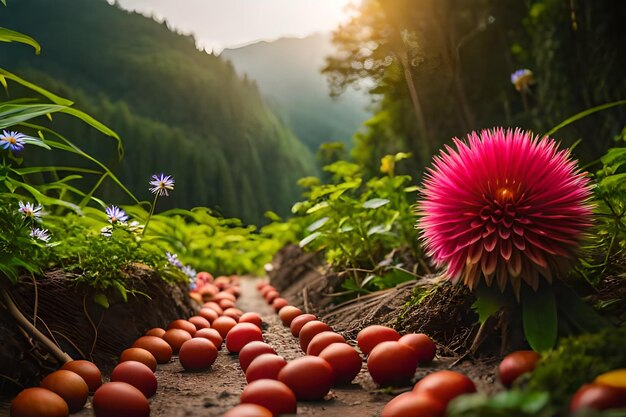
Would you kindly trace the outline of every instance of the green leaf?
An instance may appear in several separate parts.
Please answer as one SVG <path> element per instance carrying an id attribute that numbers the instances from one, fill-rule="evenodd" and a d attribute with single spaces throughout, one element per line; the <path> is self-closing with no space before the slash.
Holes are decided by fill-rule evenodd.
<path id="1" fill-rule="evenodd" d="M 310 232 L 314 232 L 315 231 L 324 225 L 329 219 L 329 217 L 324 217 L 314 222 L 308 226 L 306 230 Z"/>
<path id="2" fill-rule="evenodd" d="M 69 106 L 73 105 L 73 102 L 69 100 L 56 95 L 57 94 L 52 93 L 45 89 L 27 81 L 16 75 L 0 67 L 0 74 L 6 78 L 24 86 L 38 93 L 52 101 L 53 103 L 64 106 Z"/>
<path id="3" fill-rule="evenodd" d="M 94 296 L 94 302 L 106 309 L 108 309 L 110 305 L 108 299 L 104 294 L 99 293 Z"/>
<path id="4" fill-rule="evenodd" d="M 562 128 L 594 113 L 608 109 L 614 107 L 622 105 L 626 105 L 626 100 L 622 100 L 613 102 L 591 108 L 570 117 L 553 128 L 544 135 L 550 136 Z"/>
<path id="5" fill-rule="evenodd" d="M 321 233 L 319 232 L 315 232 L 310 235 L 306 237 L 299 242 L 299 246 L 302 248 L 304 247 L 321 235 Z"/>
<path id="6" fill-rule="evenodd" d="M 603 317 L 598 314 L 593 308 L 589 306 L 570 288 L 565 284 L 557 280 L 553 284 L 558 304 L 558 308 L 563 314 L 569 323 L 580 331 L 588 333 L 595 333 L 605 328 L 612 327 L 610 323 Z"/>
<path id="7" fill-rule="evenodd" d="M 556 343 L 557 335 L 557 309 L 555 297 L 552 287 L 548 285 L 544 285 L 534 292 L 527 286 L 523 286 L 522 297 L 522 304 L 523 326 L 526 339 L 533 350 L 540 352 L 552 349 Z"/>
<path id="8" fill-rule="evenodd" d="M 0 129 L 4 129 L 27 121 L 34 118 L 50 113 L 61 111 L 67 107 L 62 105 L 52 104 L 0 104 Z"/>
<path id="9" fill-rule="evenodd" d="M 0 42 L 17 42 L 29 45 L 35 49 L 35 53 L 39 54 L 41 50 L 39 43 L 29 36 L 6 28 L 0 27 Z M 5 0 L 3 0 L 3 4 L 6 6 Z"/>
<path id="10" fill-rule="evenodd" d="M 373 198 L 363 203 L 362 207 L 368 209 L 376 209 L 385 205 L 389 203 L 390 201 L 391 200 L 380 198 Z"/>
<path id="11" fill-rule="evenodd" d="M 491 289 L 480 289 L 478 293 L 476 301 L 472 304 L 471 308 L 479 315 L 479 322 L 482 326 L 486 321 L 503 307 L 503 301 L 502 296 L 500 296 L 494 291 L 488 291 Z"/>
<path id="12" fill-rule="evenodd" d="M 306 211 L 306 214 L 310 214 L 326 208 L 329 207 L 329 203 L 325 201 L 324 201 L 317 204 L 310 208 Z"/>

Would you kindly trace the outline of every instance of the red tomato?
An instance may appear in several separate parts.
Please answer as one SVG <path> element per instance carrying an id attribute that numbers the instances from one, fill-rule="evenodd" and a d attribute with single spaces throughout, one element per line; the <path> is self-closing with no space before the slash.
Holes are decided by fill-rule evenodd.
<path id="1" fill-rule="evenodd" d="M 401 336 L 396 330 L 385 326 L 377 325 L 373 325 L 365 328 L 360 331 L 357 336 L 357 343 L 361 351 L 364 355 L 368 355 L 377 344 L 386 341 L 398 341 Z"/>
<path id="2" fill-rule="evenodd" d="M 292 320 L 290 325 L 290 329 L 293 336 L 298 337 L 302 327 L 307 323 L 317 319 L 316 315 L 310 314 L 301 314 Z"/>
<path id="3" fill-rule="evenodd" d="M 272 290 L 265 294 L 265 298 L 268 304 L 272 304 L 274 300 L 280 297 L 280 293 L 278 291 Z"/>
<path id="4" fill-rule="evenodd" d="M 386 404 L 381 413 L 381 417 L 443 417 L 445 410 L 444 405 L 439 401 L 428 394 L 420 393 L 410 392 L 402 393 Z"/>
<path id="5" fill-rule="evenodd" d="M 211 323 L 216 319 L 220 316 L 219 315 L 215 310 L 211 308 L 210 308 L 205 307 L 201 308 L 198 314 L 202 317 L 206 319 L 209 323 Z"/>
<path id="6" fill-rule="evenodd" d="M 262 320 L 261 316 L 257 313 L 253 312 L 245 312 L 247 313 L 243 313 L 239 319 L 239 323 L 243 323 L 246 322 L 251 323 L 256 325 L 257 327 L 262 328 Z"/>
<path id="7" fill-rule="evenodd" d="M 223 310 L 224 308 L 224 314 L 228 309 L 236 307 L 235 306 L 235 302 L 229 299 L 223 299 L 225 298 L 221 299 L 220 299 L 218 303 Z"/>
<path id="8" fill-rule="evenodd" d="M 516 351 L 504 357 L 499 366 L 498 370 L 499 378 L 502 384 L 507 387 L 510 387 L 515 380 L 524 373 L 531 372 L 534 370 L 536 363 L 540 360 L 540 355 L 533 351 Z"/>
<path id="9" fill-rule="evenodd" d="M 233 302 L 237 301 L 236 300 L 236 297 L 232 294 L 228 292 L 222 291 L 220 292 L 214 296 L 212 300 L 215 302 L 219 302 L 219 300 L 226 299 L 230 300 Z"/>
<path id="10" fill-rule="evenodd" d="M 276 312 L 277 313 L 284 307 L 288 305 L 288 301 L 285 299 L 281 297 L 277 297 L 279 298 L 274 299 L 272 303 L 272 306 Z"/>
<path id="11" fill-rule="evenodd" d="M 306 354 L 313 356 L 319 356 L 320 353 L 324 348 L 333 343 L 345 343 L 345 338 L 341 335 L 332 331 L 322 331 L 314 336 L 309 343 L 307 347 Z"/>
<path id="12" fill-rule="evenodd" d="M 193 337 L 194 336 L 197 329 L 195 325 L 187 320 L 179 319 L 171 322 L 168 326 L 168 330 L 173 329 L 179 329 L 184 330 L 188 333 Z"/>
<path id="13" fill-rule="evenodd" d="M 299 308 L 292 306 L 286 306 L 281 308 L 278 314 L 281 321 L 282 321 L 283 325 L 289 327 L 293 319 L 303 313 Z"/>
<path id="14" fill-rule="evenodd" d="M 205 271 L 202 271 L 197 273 L 196 277 L 199 281 L 207 283 L 211 283 L 214 281 L 214 277 L 210 273 Z"/>
<path id="15" fill-rule="evenodd" d="M 84 379 L 88 386 L 90 394 L 92 393 L 102 385 L 102 378 L 100 370 L 94 363 L 84 360 L 75 360 L 63 364 L 60 369 L 64 370 L 68 370 L 76 373 Z"/>
<path id="16" fill-rule="evenodd" d="M 223 310 L 218 303 L 213 301 L 210 301 L 203 304 L 203 308 L 209 308 L 214 310 L 217 314 L 221 316 L 223 314 Z"/>
<path id="17" fill-rule="evenodd" d="M 239 309 L 232 307 L 230 307 L 225 309 L 223 315 L 226 316 L 231 317 L 238 322 L 240 318 L 243 314 L 243 312 Z"/>
<path id="18" fill-rule="evenodd" d="M 265 287 L 269 285 L 269 282 L 265 281 L 259 281 L 256 285 L 256 287 L 259 292 Z"/>
<path id="19" fill-rule="evenodd" d="M 324 396 L 328 393 L 332 385 L 334 377 L 333 369 L 327 361 L 319 357 L 313 356 L 304 356 L 289 362 L 280 371 L 278 375 L 278 380 L 286 384 L 295 394 L 298 400 L 309 401 L 323 400 Z"/>
<path id="20" fill-rule="evenodd" d="M 123 382 L 111 382 L 101 386 L 96 392 L 92 400 L 92 404 L 94 411 L 96 417 L 148 417 L 150 414 L 149 402 L 142 392 L 133 386 Z"/>
<path id="21" fill-rule="evenodd" d="M 239 353 L 239 359 L 240 365 L 244 373 L 245 373 L 248 367 L 252 361 L 259 355 L 268 353 L 271 354 L 276 354 L 275 350 L 271 346 L 264 342 L 260 341 L 252 341 L 242 348 Z"/>
<path id="22" fill-rule="evenodd" d="M 245 345 L 253 341 L 263 341 L 263 336 L 260 328 L 251 323 L 239 323 L 232 328 L 228 333 L 226 337 L 226 347 L 230 353 L 239 353 Z"/>
<path id="23" fill-rule="evenodd" d="M 300 346 L 303 352 L 306 352 L 309 344 L 313 337 L 318 334 L 322 332 L 328 331 L 332 331 L 332 328 L 327 324 L 317 320 L 312 320 L 312 321 L 305 323 L 302 327 L 299 333 L 299 338 Z"/>
<path id="24" fill-rule="evenodd" d="M 572 398 L 569 407 L 572 412 L 583 409 L 588 409 L 603 410 L 626 407 L 626 390 L 617 387 L 595 383 L 582 385 Z"/>
<path id="25" fill-rule="evenodd" d="M 338 343 L 333 343 L 324 348 L 319 355 L 319 357 L 326 360 L 331 366 L 334 372 L 334 385 L 338 385 L 350 383 L 358 374 L 360 372 L 362 365 L 362 359 L 358 352 L 351 346 L 343 342 Z"/>
<path id="26" fill-rule="evenodd" d="M 135 361 L 127 361 L 119 364 L 114 368 L 111 374 L 111 382 L 124 382 L 129 384 L 140 390 L 144 394 L 146 398 L 150 398 L 156 393 L 157 387 L 157 380 L 152 370 L 142 363 Z"/>
<path id="27" fill-rule="evenodd" d="M 200 337 L 186 341 L 181 347 L 179 353 L 179 359 L 181 364 L 185 370 L 201 370 L 210 367 L 215 361 L 218 355 L 218 351 L 214 344 L 210 340 Z"/>
<path id="28" fill-rule="evenodd" d="M 226 338 L 228 333 L 237 323 L 237 321 L 231 317 L 225 316 L 221 316 L 216 319 L 212 324 L 212 328 L 218 331 L 222 337 L 222 338 Z"/>
<path id="29" fill-rule="evenodd" d="M 410 347 L 396 341 L 385 341 L 375 346 L 370 353 L 367 360 L 368 370 L 374 381 L 381 386 L 403 386 L 409 384 L 414 375 L 417 368 L 417 360 L 414 350 Z"/>
<path id="30" fill-rule="evenodd" d="M 212 329 L 201 329 L 196 332 L 195 338 L 201 337 L 210 340 L 216 347 L 218 351 L 222 348 L 223 339 L 219 332 L 215 329 L 211 328 Z"/>
<path id="31" fill-rule="evenodd" d="M 42 417 L 67 417 L 69 414 L 68 406 L 64 399 L 57 394 L 45 388 L 36 387 L 25 389 L 19 393 L 11 403 L 10 412 L 10 417 L 31 417 L 35 416 Z"/>
<path id="32" fill-rule="evenodd" d="M 264 407 L 256 404 L 240 404 L 225 413 L 222 417 L 271 417 L 273 416 L 271 411 Z"/>
<path id="33" fill-rule="evenodd" d="M 120 356 L 119 362 L 131 361 L 129 360 L 140 362 L 147 366 L 154 372 L 156 371 L 157 365 L 156 359 L 153 354 L 146 350 L 142 348 L 129 348 L 124 350 Z"/>
<path id="34" fill-rule="evenodd" d="M 153 328 L 145 332 L 144 335 L 149 336 L 151 336 L 162 337 L 165 332 L 165 330 L 157 327 L 158 328 Z"/>
<path id="35" fill-rule="evenodd" d="M 210 324 L 209 320 L 204 317 L 200 315 L 196 316 L 193 316 L 188 319 L 189 322 L 193 324 L 196 328 L 196 330 L 198 330 L 204 328 L 210 328 Z"/>
<path id="36" fill-rule="evenodd" d="M 436 354 L 436 344 L 426 335 L 422 333 L 410 333 L 401 337 L 398 341 L 409 346 L 415 350 L 419 364 L 432 362 Z"/>
<path id="37" fill-rule="evenodd" d="M 276 380 L 266 379 L 261 379 L 252 382 L 245 387 L 240 398 L 241 403 L 250 403 L 259 405 L 265 407 L 272 413 L 273 417 L 277 417 L 284 414 L 296 414 L 297 410 L 297 404 L 295 395 L 291 389 L 281 382 Z"/>
<path id="38" fill-rule="evenodd" d="M 467 376 L 453 371 L 445 370 L 441 370 L 428 375 L 415 384 L 412 392 L 421 393 L 425 393 L 430 395 L 440 401 L 447 407 L 448 403 L 459 395 L 476 392 L 476 388 L 473 382 Z"/>
<path id="39" fill-rule="evenodd" d="M 161 338 L 154 336 L 142 336 L 133 343 L 132 347 L 136 347 L 145 349 L 152 353 L 157 361 L 158 364 L 167 363 L 171 358 L 173 351 L 170 345 L 166 341 Z"/>
<path id="40" fill-rule="evenodd" d="M 267 354 L 262 354 L 253 359 L 246 369 L 246 379 L 250 384 L 250 382 L 262 379 L 278 379 L 278 375 L 280 371 L 288 362 L 283 358 L 274 354 L 266 353 Z"/>
<path id="41" fill-rule="evenodd" d="M 58 370 L 46 376 L 41 383 L 41 387 L 52 391 L 62 397 L 68 405 L 70 413 L 74 413 L 83 408 L 87 400 L 89 393 L 89 389 L 87 384 L 83 378 L 74 372 L 67 370 Z"/>
<path id="42" fill-rule="evenodd" d="M 260 292 L 263 297 L 265 297 L 268 292 L 272 291 L 276 291 L 276 288 L 270 285 L 267 285 L 263 287 Z"/>
<path id="43" fill-rule="evenodd" d="M 229 288 L 225 289 L 225 291 L 230 293 L 234 295 L 237 298 L 239 298 L 241 294 L 241 290 L 239 286 L 237 285 L 236 285 Z"/>
<path id="44" fill-rule="evenodd" d="M 163 336 L 163 340 L 168 343 L 171 347 L 174 354 L 178 354 L 180 348 L 184 342 L 191 339 L 192 337 L 190 333 L 184 330 L 177 328 L 168 329 Z"/>

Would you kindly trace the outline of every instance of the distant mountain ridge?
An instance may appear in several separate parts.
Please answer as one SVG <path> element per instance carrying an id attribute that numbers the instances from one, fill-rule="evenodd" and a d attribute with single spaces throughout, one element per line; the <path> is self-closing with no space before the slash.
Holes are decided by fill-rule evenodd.
<path id="1" fill-rule="evenodd" d="M 267 102 L 302 141 L 314 152 L 323 142 L 340 141 L 350 147 L 352 136 L 370 115 L 366 108 L 370 100 L 365 93 L 349 90 L 337 99 L 330 98 L 325 76 L 319 72 L 325 63 L 325 57 L 333 53 L 334 49 L 329 34 L 320 33 L 303 38 L 283 38 L 273 41 L 263 41 L 237 48 L 224 50 L 221 55 L 232 62 L 237 72 L 255 81 Z"/>
<path id="2" fill-rule="evenodd" d="M 165 25 L 138 14 L 125 11 L 102 0 L 19 0 L 2 7 L 0 25 L 31 35 L 42 44 L 42 54 L 36 57 L 31 48 L 13 44 L 0 44 L 0 58 L 3 66 L 76 102 L 79 108 L 85 110 L 117 131 L 124 141 L 127 156 L 118 165 L 111 142 L 103 139 L 95 132 L 59 117 L 50 124 L 52 128 L 77 141 L 80 146 L 116 167 L 116 172 L 138 197 L 148 200 L 147 182 L 151 174 L 161 172 L 174 175 L 177 187 L 170 197 L 159 202 L 159 208 L 206 206 L 217 209 L 225 215 L 242 217 L 249 222 L 261 222 L 266 209 L 288 215 L 292 203 L 299 197 L 301 190 L 296 184 L 298 178 L 316 173 L 313 155 L 265 104 L 255 84 L 240 78 L 231 64 L 219 57 L 198 51 L 193 38 L 174 33 Z M 112 186 L 106 189 L 102 197 L 113 203 L 122 204 L 124 195 Z M 50 153 L 42 152 L 38 157 L 43 162 L 53 163 Z M 21 90 L 10 84 L 10 98 L 16 98 Z"/>

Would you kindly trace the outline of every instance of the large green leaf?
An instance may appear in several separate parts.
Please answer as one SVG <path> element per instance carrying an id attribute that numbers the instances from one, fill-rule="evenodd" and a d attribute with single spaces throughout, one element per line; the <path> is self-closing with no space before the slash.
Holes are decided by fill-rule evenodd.
<path id="1" fill-rule="evenodd" d="M 66 106 L 70 106 L 73 105 L 73 102 L 67 99 L 61 97 L 53 93 L 18 76 L 0 67 L 0 75 L 7 79 L 11 80 L 28 88 L 38 93 L 47 98 L 55 104 Z"/>
<path id="2" fill-rule="evenodd" d="M 389 203 L 390 201 L 391 200 L 380 198 L 374 198 L 364 202 L 362 205 L 363 208 L 370 209 L 375 209 L 383 206 Z"/>
<path id="3" fill-rule="evenodd" d="M 557 308 L 554 293 L 552 287 L 548 285 L 544 285 L 535 292 L 527 286 L 523 286 L 522 297 L 522 304 L 523 326 L 526 339 L 533 350 L 540 352 L 552 349 L 556 343 L 557 337 Z"/>
<path id="4" fill-rule="evenodd" d="M 2 103 L 0 106 L 0 129 L 4 129 L 30 120 L 37 117 L 48 114 L 61 111 L 66 108 L 66 106 L 54 104 L 22 104 Z"/>
<path id="5" fill-rule="evenodd" d="M 27 35 L 2 27 L 0 27 L 0 42 L 17 42 L 29 45 L 35 49 L 35 53 L 39 54 L 41 50 L 39 43 L 31 37 Z M 2 2 L 6 5 L 6 3 Z"/>

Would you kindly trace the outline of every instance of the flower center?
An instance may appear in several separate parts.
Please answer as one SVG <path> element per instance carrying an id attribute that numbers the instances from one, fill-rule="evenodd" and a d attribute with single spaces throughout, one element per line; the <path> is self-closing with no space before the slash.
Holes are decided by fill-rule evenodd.
<path id="1" fill-rule="evenodd" d="M 515 197 L 515 194 L 511 188 L 507 187 L 501 187 L 497 189 L 495 194 L 495 198 L 497 202 L 503 205 L 507 203 L 509 203 L 513 201 Z"/>
<path id="2" fill-rule="evenodd" d="M 11 136 L 6 136 L 2 139 L 5 141 L 11 144 L 15 145 L 17 143 L 17 139 L 15 137 Z"/>

